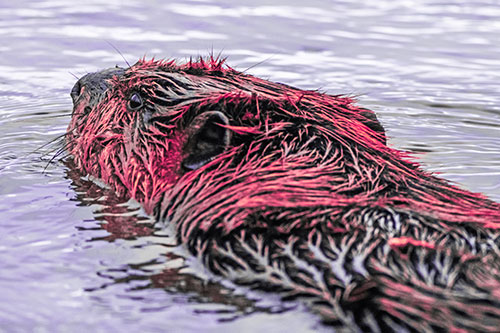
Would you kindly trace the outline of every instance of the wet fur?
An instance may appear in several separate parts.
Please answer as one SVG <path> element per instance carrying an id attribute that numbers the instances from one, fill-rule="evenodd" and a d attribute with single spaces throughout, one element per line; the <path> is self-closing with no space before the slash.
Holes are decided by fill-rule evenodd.
<path id="1" fill-rule="evenodd" d="M 372 112 L 356 106 L 351 98 L 298 89 L 237 72 L 214 58 L 179 65 L 172 61 L 141 61 L 106 81 L 109 88 L 96 92 L 89 83 L 75 101 L 74 114 L 68 130 L 68 146 L 77 167 L 109 184 L 122 196 L 136 198 L 148 212 L 176 228 L 178 239 L 213 272 L 239 283 L 281 293 L 286 298 L 301 298 L 326 321 L 340 331 L 497 331 L 500 326 L 500 205 L 480 195 L 459 188 L 421 169 L 402 152 L 387 146 L 383 129 Z M 209 111 L 220 111 L 228 117 L 229 123 L 220 125 L 231 132 L 230 145 L 221 153 L 194 171 L 183 168 L 194 119 Z M 141 94 L 144 104 L 139 110 L 131 111 L 128 102 L 133 93 Z"/>

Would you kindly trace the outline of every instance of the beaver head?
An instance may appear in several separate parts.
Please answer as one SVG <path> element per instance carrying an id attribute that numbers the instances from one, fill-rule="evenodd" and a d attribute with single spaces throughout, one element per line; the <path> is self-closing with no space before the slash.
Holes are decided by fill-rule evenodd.
<path id="1" fill-rule="evenodd" d="M 349 98 L 299 90 L 282 84 L 272 83 L 222 67 L 224 62 L 211 59 L 208 63 L 202 60 L 178 66 L 174 62 L 154 61 L 140 61 L 129 69 L 114 68 L 86 75 L 77 82 L 71 93 L 74 104 L 73 116 L 68 133 L 69 148 L 78 166 L 85 171 L 111 185 L 120 193 L 134 197 L 150 210 L 158 200 L 159 196 L 186 174 L 203 167 L 207 169 L 229 161 L 235 167 L 244 165 L 244 156 L 249 157 L 251 153 L 281 151 L 291 154 L 293 150 L 310 149 L 326 158 L 335 152 L 334 146 L 340 144 L 355 148 L 360 147 L 386 150 L 384 131 L 373 112 L 354 106 Z"/>
<path id="2" fill-rule="evenodd" d="M 126 69 L 114 68 L 87 75 L 80 79 L 72 91 L 74 110 L 67 136 L 67 144 L 77 166 L 85 172 L 107 183 L 119 193 L 136 199 L 150 212 L 176 227 L 178 238 L 214 272 L 239 281 L 316 297 L 324 308 L 322 313 L 333 321 L 349 325 L 360 316 L 369 321 L 382 321 L 380 328 L 395 323 L 423 331 L 434 328 L 466 327 L 447 314 L 453 306 L 460 312 L 479 298 L 485 300 L 500 283 L 492 276 L 489 286 L 473 285 L 465 262 L 474 256 L 497 256 L 500 224 L 500 205 L 480 195 L 459 188 L 422 170 L 403 153 L 386 145 L 384 131 L 373 112 L 356 106 L 351 98 L 307 91 L 253 77 L 224 66 L 223 61 L 201 60 L 180 65 L 172 61 L 141 61 Z M 484 316 L 493 310 L 500 319 L 498 303 L 492 301 L 477 310 Z M 440 295 L 442 303 L 432 303 L 433 297 L 409 299 L 411 293 Z M 426 316 L 430 326 L 424 326 L 415 316 Z M 412 312 L 397 304 L 415 304 Z M 449 322 L 442 322 L 442 316 L 448 316 Z M 429 317 L 434 309 L 438 315 Z"/>

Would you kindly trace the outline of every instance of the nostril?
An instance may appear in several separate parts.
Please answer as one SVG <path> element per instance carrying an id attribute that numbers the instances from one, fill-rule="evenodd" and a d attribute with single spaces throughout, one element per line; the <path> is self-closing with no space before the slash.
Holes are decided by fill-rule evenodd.
<path id="1" fill-rule="evenodd" d="M 74 104 L 80 95 L 81 94 L 83 85 L 81 84 L 80 80 L 73 86 L 72 90 L 70 94 L 73 101 Z"/>

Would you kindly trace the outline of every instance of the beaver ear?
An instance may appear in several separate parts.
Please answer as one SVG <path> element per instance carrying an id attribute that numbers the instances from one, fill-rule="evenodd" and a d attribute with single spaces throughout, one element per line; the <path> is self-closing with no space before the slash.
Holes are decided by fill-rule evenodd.
<path id="1" fill-rule="evenodd" d="M 187 130 L 188 138 L 184 147 L 185 158 L 182 162 L 182 166 L 188 170 L 196 170 L 214 159 L 218 155 L 224 152 L 229 145 L 231 137 L 231 133 L 229 129 L 222 126 L 229 125 L 229 121 L 226 115 L 219 111 L 207 111 L 196 117 Z"/>

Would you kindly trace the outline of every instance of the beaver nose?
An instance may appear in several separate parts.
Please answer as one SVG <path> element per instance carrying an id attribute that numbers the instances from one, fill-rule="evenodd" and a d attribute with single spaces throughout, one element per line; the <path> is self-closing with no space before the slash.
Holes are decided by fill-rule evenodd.
<path id="1" fill-rule="evenodd" d="M 78 99 L 81 95 L 84 90 L 89 94 L 91 99 L 96 97 L 100 97 L 109 87 L 109 79 L 115 76 L 119 76 L 124 75 L 125 69 L 119 67 L 115 67 L 97 72 L 87 74 L 80 78 L 73 87 L 70 94 L 74 104 L 75 104 Z"/>

